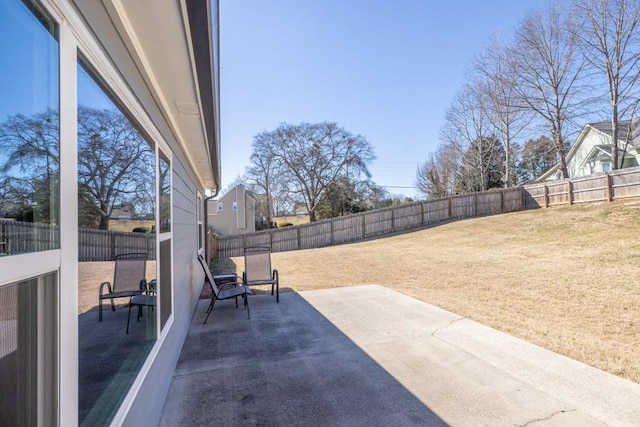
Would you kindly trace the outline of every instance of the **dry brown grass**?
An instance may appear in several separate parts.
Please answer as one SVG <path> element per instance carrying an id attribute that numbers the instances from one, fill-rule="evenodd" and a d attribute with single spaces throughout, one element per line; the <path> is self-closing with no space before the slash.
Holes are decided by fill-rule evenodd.
<path id="1" fill-rule="evenodd" d="M 279 270 L 282 287 L 297 291 L 371 284 L 382 285 L 519 337 L 546 348 L 636 382 L 640 382 L 640 285 L 637 279 L 640 262 L 640 242 L 635 228 L 640 224 L 640 201 L 628 201 L 594 205 L 580 205 L 530 211 L 459 221 L 419 231 L 371 241 L 325 248 L 273 254 L 273 265 Z M 218 260 L 216 271 L 242 271 L 242 257 L 228 260 Z"/>

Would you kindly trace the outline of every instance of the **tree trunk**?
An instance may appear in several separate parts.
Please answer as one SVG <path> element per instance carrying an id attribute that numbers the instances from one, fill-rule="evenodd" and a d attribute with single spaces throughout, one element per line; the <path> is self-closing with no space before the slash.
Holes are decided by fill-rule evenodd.
<path id="1" fill-rule="evenodd" d="M 617 105 L 614 104 L 612 110 L 612 154 L 612 162 L 611 169 L 616 171 L 619 167 L 618 144 L 618 136 L 619 132 L 618 127 L 618 110 Z"/>

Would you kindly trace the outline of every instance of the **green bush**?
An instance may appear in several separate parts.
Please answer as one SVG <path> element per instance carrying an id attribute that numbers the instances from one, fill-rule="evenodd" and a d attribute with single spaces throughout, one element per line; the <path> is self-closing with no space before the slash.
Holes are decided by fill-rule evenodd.
<path id="1" fill-rule="evenodd" d="M 278 224 L 278 227 L 282 227 L 293 226 L 293 223 L 289 222 L 283 222 Z"/>
<path id="2" fill-rule="evenodd" d="M 149 231 L 150 230 L 146 227 L 137 227 L 133 229 L 132 232 L 137 233 L 148 233 Z"/>

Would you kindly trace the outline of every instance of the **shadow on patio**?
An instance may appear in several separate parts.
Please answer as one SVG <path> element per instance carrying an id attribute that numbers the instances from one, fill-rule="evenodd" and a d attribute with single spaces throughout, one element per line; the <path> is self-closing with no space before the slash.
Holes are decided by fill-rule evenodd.
<path id="1" fill-rule="evenodd" d="M 437 416 L 297 293 L 284 292 L 278 305 L 270 295 L 253 296 L 250 300 L 251 320 L 246 319 L 246 312 L 231 301 L 218 301 L 206 325 L 202 325 L 209 300 L 199 300 L 174 377 L 165 407 L 161 424 L 166 426 L 185 425 L 377 425 L 446 425 Z"/>
<path id="2" fill-rule="evenodd" d="M 640 385 L 593 368 L 381 286 L 369 286 L 282 293 L 280 303 L 276 304 L 272 296 L 263 294 L 250 297 L 251 319 L 231 301 L 218 302 L 206 326 L 202 325 L 209 300 L 198 301 L 161 417 L 162 426 L 237 425 L 490 425 L 579 425 L 584 426 L 635 425 L 640 417 Z"/>

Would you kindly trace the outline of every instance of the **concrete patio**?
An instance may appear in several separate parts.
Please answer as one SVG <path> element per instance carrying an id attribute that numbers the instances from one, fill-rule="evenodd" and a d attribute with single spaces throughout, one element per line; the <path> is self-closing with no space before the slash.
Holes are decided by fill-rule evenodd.
<path id="1" fill-rule="evenodd" d="M 279 305 L 271 295 L 260 294 L 250 297 L 251 319 L 231 301 L 218 301 L 207 325 L 202 325 L 209 300 L 200 300 L 196 308 L 162 415 L 163 426 L 238 425 L 286 426 L 295 425 L 394 425 L 589 426 L 637 426 L 640 422 L 640 385 L 593 368 L 381 286 L 372 285 L 295 293 L 281 293 Z"/>

